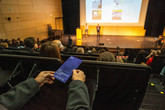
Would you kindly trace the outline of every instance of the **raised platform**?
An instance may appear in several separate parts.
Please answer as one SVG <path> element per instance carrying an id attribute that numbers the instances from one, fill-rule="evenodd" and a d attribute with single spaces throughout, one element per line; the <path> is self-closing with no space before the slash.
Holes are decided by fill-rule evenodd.
<path id="1" fill-rule="evenodd" d="M 73 41 L 73 45 L 86 46 L 99 46 L 99 43 L 104 43 L 104 47 L 112 48 L 116 48 L 118 46 L 121 48 L 153 48 L 154 43 L 155 41 L 155 37 L 151 37 L 137 36 L 124 36 L 106 35 L 100 36 L 100 38 L 95 35 L 91 35 L 87 37 L 83 37 L 83 39 L 81 40 L 77 40 L 75 35 L 71 35 L 71 37 Z M 65 35 L 59 40 L 61 40 L 63 44 L 67 44 L 68 40 L 68 36 L 70 35 Z"/>

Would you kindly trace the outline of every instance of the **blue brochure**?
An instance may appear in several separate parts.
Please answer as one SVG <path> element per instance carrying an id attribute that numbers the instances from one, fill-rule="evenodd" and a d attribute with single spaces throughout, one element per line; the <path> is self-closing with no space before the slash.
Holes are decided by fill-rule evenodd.
<path id="1" fill-rule="evenodd" d="M 56 79 L 64 83 L 67 81 L 72 74 L 73 70 L 78 68 L 78 67 L 82 62 L 82 60 L 72 56 L 68 58 L 67 61 L 63 62 L 65 63 L 54 73 L 55 80 Z"/>

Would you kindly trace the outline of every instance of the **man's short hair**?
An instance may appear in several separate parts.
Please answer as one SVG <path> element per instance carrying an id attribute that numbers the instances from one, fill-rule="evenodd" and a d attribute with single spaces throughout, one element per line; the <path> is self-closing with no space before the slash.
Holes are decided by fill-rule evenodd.
<path id="1" fill-rule="evenodd" d="M 34 37 L 29 37 L 24 39 L 24 43 L 25 47 L 33 48 L 35 44 L 35 40 Z"/>

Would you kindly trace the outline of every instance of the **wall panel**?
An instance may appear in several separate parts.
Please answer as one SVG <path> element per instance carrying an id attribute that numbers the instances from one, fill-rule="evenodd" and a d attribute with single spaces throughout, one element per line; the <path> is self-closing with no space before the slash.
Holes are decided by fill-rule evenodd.
<path id="1" fill-rule="evenodd" d="M 11 39 L 15 38 L 16 40 L 19 36 L 22 40 L 23 39 L 29 36 L 38 37 L 39 37 L 42 39 L 47 37 L 47 24 L 52 24 L 53 28 L 55 28 L 55 17 L 62 17 L 62 11 L 61 0 L 0 0 L 0 38 L 6 38 Z M 8 19 L 10 16 L 11 20 L 9 21 Z"/>

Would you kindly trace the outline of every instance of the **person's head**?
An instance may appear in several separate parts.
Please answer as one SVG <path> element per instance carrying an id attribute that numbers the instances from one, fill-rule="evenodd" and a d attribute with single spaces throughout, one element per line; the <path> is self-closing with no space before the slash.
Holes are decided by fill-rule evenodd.
<path id="1" fill-rule="evenodd" d="M 33 37 L 29 37 L 24 39 L 24 43 L 25 47 L 32 48 L 34 48 L 35 43 L 35 39 Z"/>
<path id="2" fill-rule="evenodd" d="M 163 36 L 161 35 L 159 35 L 159 38 L 163 38 Z"/>
<path id="3" fill-rule="evenodd" d="M 8 43 L 4 42 L 1 42 L 0 45 L 0 47 L 7 48 L 8 48 Z"/>
<path id="4" fill-rule="evenodd" d="M 16 40 L 14 39 L 12 39 L 12 44 L 16 44 Z"/>
<path id="5" fill-rule="evenodd" d="M 113 54 L 113 53 L 107 51 L 102 53 L 101 53 L 98 58 L 98 61 L 104 61 L 111 62 L 115 62 L 115 58 Z"/>
<path id="6" fill-rule="evenodd" d="M 48 57 L 59 58 L 61 60 L 60 52 L 58 46 L 52 42 L 47 42 L 43 44 L 42 45 L 40 51 L 40 56 L 44 57 Z"/>
<path id="7" fill-rule="evenodd" d="M 71 37 L 72 36 L 67 37 L 70 39 Z"/>
<path id="8" fill-rule="evenodd" d="M 24 44 L 24 42 L 22 41 L 20 41 L 20 46 L 23 46 Z"/>
<path id="9" fill-rule="evenodd" d="M 34 49 L 38 49 L 39 47 L 37 43 L 35 43 L 34 48 Z"/>
<path id="10" fill-rule="evenodd" d="M 8 43 L 8 39 L 4 39 L 4 42 Z"/>
<path id="11" fill-rule="evenodd" d="M 137 64 L 146 63 L 147 59 L 145 58 L 150 54 L 146 51 L 144 50 L 140 50 L 142 51 L 138 52 L 138 54 L 137 54 L 135 63 Z"/>
<path id="12" fill-rule="evenodd" d="M 97 53 L 97 52 L 96 48 L 93 48 L 92 51 L 92 53 Z"/>
<path id="13" fill-rule="evenodd" d="M 60 40 L 54 40 L 53 43 L 58 46 L 59 50 L 62 51 L 63 51 L 64 47 L 62 44 Z"/>
<path id="14" fill-rule="evenodd" d="M 17 39 L 16 43 L 19 47 L 20 45 L 20 41 L 18 40 Z"/>
<path id="15" fill-rule="evenodd" d="M 40 41 L 39 37 L 38 39 L 37 37 L 37 41 Z"/>
<path id="16" fill-rule="evenodd" d="M 76 52 L 77 48 L 77 46 L 73 46 L 72 48 L 72 52 Z"/>
<path id="17" fill-rule="evenodd" d="M 16 40 L 20 41 L 20 38 L 19 38 Z"/>
<path id="18" fill-rule="evenodd" d="M 86 53 L 89 49 L 89 46 L 86 46 L 85 49 Z"/>
<path id="19" fill-rule="evenodd" d="M 76 53 L 83 54 L 84 54 L 84 48 L 80 47 L 78 47 L 76 51 Z"/>
<path id="20" fill-rule="evenodd" d="M 100 49 L 98 52 L 98 54 L 100 54 L 106 51 L 105 49 Z"/>

